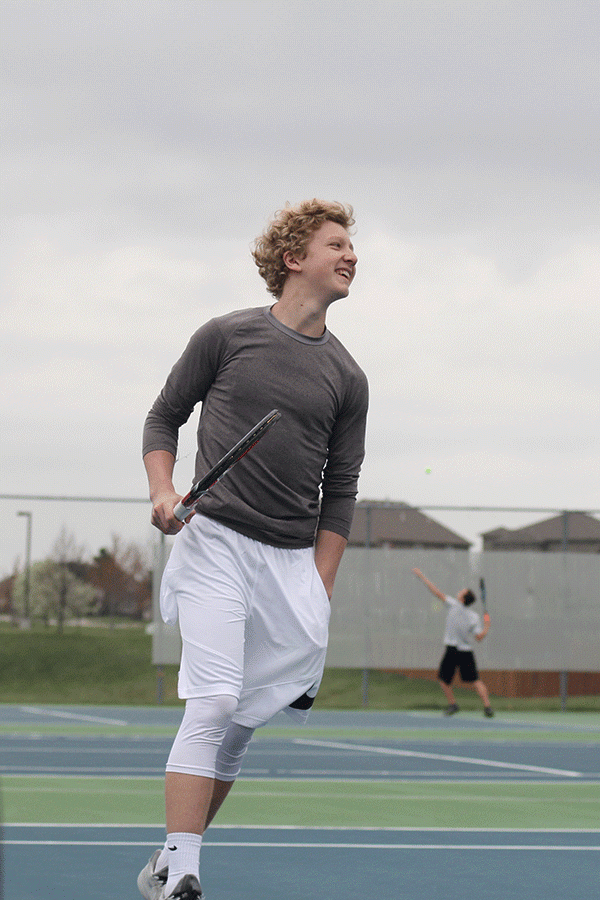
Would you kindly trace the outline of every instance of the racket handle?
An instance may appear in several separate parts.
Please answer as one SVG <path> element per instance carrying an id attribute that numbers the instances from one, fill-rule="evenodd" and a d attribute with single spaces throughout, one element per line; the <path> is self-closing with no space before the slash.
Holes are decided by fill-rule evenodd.
<path id="1" fill-rule="evenodd" d="M 180 501 L 174 508 L 174 515 L 179 521 L 184 522 L 187 517 L 193 510 L 187 507 Z"/>

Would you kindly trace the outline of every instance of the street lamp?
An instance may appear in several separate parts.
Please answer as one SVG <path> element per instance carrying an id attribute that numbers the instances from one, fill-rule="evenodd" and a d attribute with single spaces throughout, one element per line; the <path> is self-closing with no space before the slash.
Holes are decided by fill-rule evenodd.
<path id="1" fill-rule="evenodd" d="M 26 558 L 24 582 L 24 614 L 23 627 L 28 628 L 30 623 L 29 618 L 30 596 L 30 580 L 31 558 L 31 542 L 32 520 L 32 513 L 29 511 L 19 511 L 16 516 L 26 517 L 27 521 L 26 534 Z"/>

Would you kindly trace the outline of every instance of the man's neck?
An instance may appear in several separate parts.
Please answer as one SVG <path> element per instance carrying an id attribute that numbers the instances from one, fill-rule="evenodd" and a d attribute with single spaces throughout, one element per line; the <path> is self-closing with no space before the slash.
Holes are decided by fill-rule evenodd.
<path id="1" fill-rule="evenodd" d="M 320 303 L 309 299 L 284 294 L 270 309 L 275 318 L 287 327 L 307 337 L 319 338 L 324 334 L 327 308 Z"/>

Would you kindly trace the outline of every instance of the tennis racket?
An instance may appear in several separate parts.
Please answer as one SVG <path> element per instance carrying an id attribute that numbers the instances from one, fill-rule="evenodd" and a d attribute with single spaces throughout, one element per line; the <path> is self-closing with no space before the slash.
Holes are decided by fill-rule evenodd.
<path id="1" fill-rule="evenodd" d="M 480 590 L 481 600 L 484 612 L 484 620 L 487 615 L 486 592 L 485 580 L 482 576 L 479 583 L 480 585 Z"/>
<path id="2" fill-rule="evenodd" d="M 278 410 L 274 409 L 263 418 L 237 443 L 223 456 L 209 472 L 193 485 L 190 491 L 177 505 L 174 510 L 174 515 L 180 521 L 184 521 L 198 502 L 237 462 L 243 458 L 278 420 L 282 416 Z"/>

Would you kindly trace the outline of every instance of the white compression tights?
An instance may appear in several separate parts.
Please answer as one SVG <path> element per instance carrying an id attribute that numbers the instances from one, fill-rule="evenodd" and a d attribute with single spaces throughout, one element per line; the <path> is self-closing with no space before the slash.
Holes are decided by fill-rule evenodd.
<path id="1" fill-rule="evenodd" d="M 166 767 L 167 771 L 214 778 L 224 781 L 234 781 L 241 769 L 243 758 L 255 730 L 230 721 L 237 705 L 237 699 L 232 696 L 224 695 L 211 697 L 187 699 L 184 715 L 168 759 Z"/>

